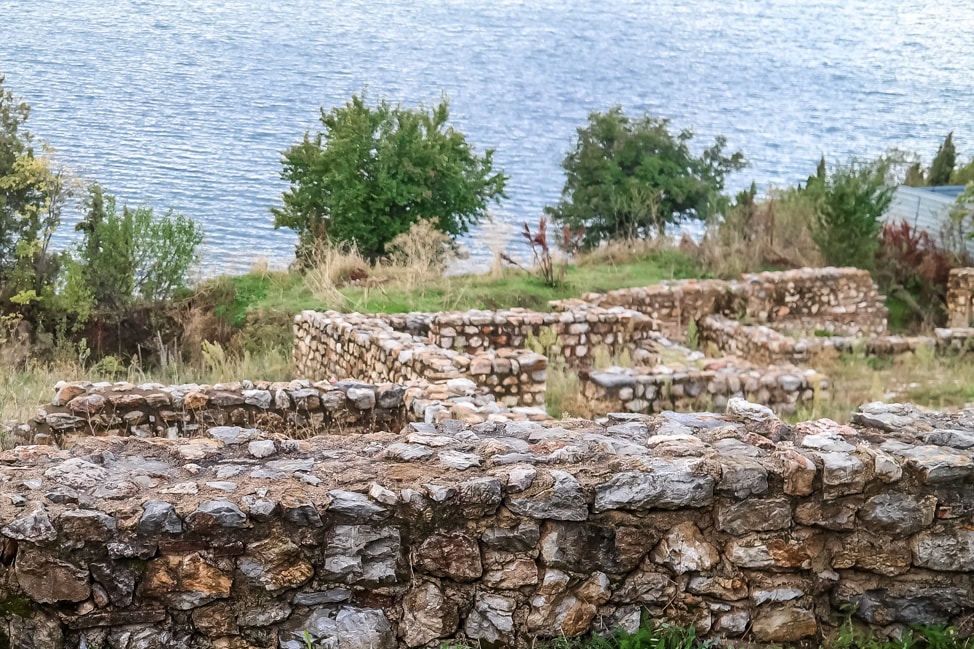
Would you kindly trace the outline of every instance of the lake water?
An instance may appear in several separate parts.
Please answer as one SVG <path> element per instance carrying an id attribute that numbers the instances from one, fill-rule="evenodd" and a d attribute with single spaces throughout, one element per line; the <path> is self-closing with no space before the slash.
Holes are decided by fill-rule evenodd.
<path id="1" fill-rule="evenodd" d="M 482 1 L 462 0 L 347 0 L 338 4 L 321 0 L 148 0 L 0 0 L 0 74 L 6 74 L 6 86 L 31 104 L 30 130 L 56 148 L 60 159 L 84 178 L 97 180 L 126 201 L 176 209 L 203 222 L 207 235 L 205 273 L 241 271 L 263 256 L 279 267 L 291 258 L 294 238 L 289 230 L 274 231 L 269 209 L 280 200 L 280 152 L 315 126 L 319 108 L 343 103 L 358 90 L 412 105 L 449 96 L 454 122 L 478 148 L 496 148 L 496 161 L 510 176 L 509 199 L 495 210 L 491 238 L 517 245 L 515 228 L 558 199 L 563 180 L 559 164 L 588 112 L 620 104 L 631 114 L 645 111 L 671 118 L 676 127 L 694 127 L 701 147 L 719 133 L 748 156 L 752 166 L 730 180 L 729 189 L 788 184 L 806 178 L 823 152 L 834 159 L 877 154 L 892 146 L 920 152 L 927 163 L 948 131 L 953 130 L 963 160 L 974 154 L 974 11 L 920 0 L 763 0 L 688 0 L 682 3 L 573 0 Z M 489 262 L 490 249 L 476 234 L 468 243 L 476 266 Z"/>

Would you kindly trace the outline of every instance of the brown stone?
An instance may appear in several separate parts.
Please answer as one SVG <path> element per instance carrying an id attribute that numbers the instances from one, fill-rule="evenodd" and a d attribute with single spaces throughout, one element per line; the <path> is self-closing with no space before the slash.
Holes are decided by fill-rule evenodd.
<path id="1" fill-rule="evenodd" d="M 190 392 L 185 395 L 183 401 L 184 408 L 188 410 L 198 410 L 204 408 L 210 400 L 209 396 L 202 392 Z"/>
<path id="2" fill-rule="evenodd" d="M 20 547 L 16 557 L 15 572 L 19 585 L 29 597 L 39 603 L 50 604 L 63 601 L 78 602 L 86 600 L 91 593 L 88 571 L 58 559 L 54 556 L 31 546 L 25 544 Z"/>
<path id="3" fill-rule="evenodd" d="M 218 599 L 229 597 L 232 580 L 228 575 L 206 562 L 198 552 L 184 555 L 165 555 L 149 562 L 144 578 L 139 587 L 141 597 L 161 600 L 170 606 L 182 610 L 188 610 Z"/>
<path id="4" fill-rule="evenodd" d="M 448 599 L 438 587 L 432 583 L 424 582 L 408 592 L 403 601 L 403 620 L 401 624 L 403 631 L 403 639 L 407 646 L 416 647 L 426 644 L 434 640 L 450 636 L 455 632 L 459 623 L 458 607 L 452 600 Z"/>
<path id="5" fill-rule="evenodd" d="M 807 637 L 814 636 L 818 630 L 814 613 L 808 609 L 787 607 L 777 609 L 761 610 L 755 615 L 752 626 L 752 631 L 757 639 L 764 642 L 795 642 Z"/>
<path id="6" fill-rule="evenodd" d="M 314 574 L 314 568 L 305 558 L 300 549 L 285 537 L 274 537 L 247 546 L 245 556 L 238 558 L 238 568 L 252 582 L 269 591 L 273 591 L 297 587 L 309 580 Z"/>
<path id="7" fill-rule="evenodd" d="M 429 574 L 458 581 L 471 581 L 482 577 L 483 571 L 479 545 L 475 539 L 460 533 L 435 534 L 426 539 L 417 551 L 416 555 L 418 567 Z"/>

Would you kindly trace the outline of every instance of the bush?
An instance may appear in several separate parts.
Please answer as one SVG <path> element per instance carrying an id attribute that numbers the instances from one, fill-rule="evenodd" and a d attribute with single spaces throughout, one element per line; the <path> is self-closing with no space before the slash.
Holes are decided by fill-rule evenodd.
<path id="1" fill-rule="evenodd" d="M 302 141 L 284 152 L 282 178 L 290 183 L 290 189 L 283 194 L 283 207 L 273 209 L 276 227 L 293 228 L 299 236 L 297 259 L 304 266 L 319 242 L 353 243 L 362 254 L 373 261 L 389 252 L 386 245 L 422 218 L 436 219 L 437 228 L 453 237 L 462 234 L 485 215 L 488 204 L 503 197 L 506 177 L 493 169 L 493 150 L 477 155 L 462 133 L 447 125 L 449 113 L 445 99 L 429 111 L 423 108 L 411 110 L 381 100 L 374 108 L 367 105 L 364 97 L 355 96 L 344 106 L 321 112 L 320 120 L 324 130 L 311 135 L 306 133 Z"/>
<path id="2" fill-rule="evenodd" d="M 93 308 L 120 314 L 136 301 L 150 302 L 170 299 L 187 284 L 190 269 L 198 260 L 198 250 L 203 238 L 202 229 L 192 220 L 171 210 L 165 216 L 157 217 L 151 207 L 141 206 L 133 210 L 124 205 L 120 213 L 114 197 L 105 193 L 98 185 L 89 187 L 86 215 L 77 227 L 83 235 L 68 270 L 65 293 L 74 296 L 75 309 Z"/>
<path id="3" fill-rule="evenodd" d="M 890 299 L 898 301 L 904 313 L 900 317 L 900 321 L 893 323 L 897 328 L 909 328 L 942 326 L 946 318 L 946 295 L 949 273 L 952 268 L 966 266 L 969 260 L 963 255 L 951 252 L 938 245 L 925 231 L 913 229 L 907 222 L 896 224 L 886 224 L 883 229 L 882 240 L 876 258 L 874 276 L 880 288 Z"/>
<path id="4" fill-rule="evenodd" d="M 585 230 L 583 246 L 591 248 L 606 240 L 618 238 L 647 238 L 662 232 L 666 225 L 686 219 L 703 219 L 722 210 L 727 200 L 721 195 L 726 174 L 745 167 L 743 155 L 738 151 L 728 156 L 724 154 L 726 139 L 719 136 L 713 145 L 696 157 L 689 148 L 693 132 L 684 130 L 676 134 L 669 132 L 669 120 L 646 115 L 630 120 L 618 105 L 605 113 L 594 112 L 589 115 L 587 126 L 578 128 L 576 144 L 561 163 L 567 175 L 560 202 L 545 211 L 557 222 L 577 231 Z"/>
<path id="5" fill-rule="evenodd" d="M 820 201 L 818 213 L 811 232 L 827 264 L 834 266 L 851 266 L 872 270 L 883 226 L 881 219 L 892 198 L 895 188 L 890 176 L 891 160 L 885 156 L 872 161 L 855 160 L 836 168 L 823 178 L 821 173 L 810 179 L 805 191 Z"/>

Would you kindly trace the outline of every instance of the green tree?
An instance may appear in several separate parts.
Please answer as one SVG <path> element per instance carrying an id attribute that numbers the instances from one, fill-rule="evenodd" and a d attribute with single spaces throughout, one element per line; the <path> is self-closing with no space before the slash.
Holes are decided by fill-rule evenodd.
<path id="1" fill-rule="evenodd" d="M 560 202 L 544 210 L 557 222 L 577 230 L 585 229 L 584 246 L 592 247 L 607 239 L 649 237 L 663 231 L 666 225 L 686 219 L 704 219 L 721 211 L 729 201 L 722 194 L 726 174 L 746 166 L 741 152 L 725 155 L 726 139 L 718 136 L 713 145 L 697 156 L 688 148 L 693 135 L 688 129 L 672 134 L 669 120 L 645 115 L 632 119 L 625 115 L 621 107 L 617 106 L 606 112 L 594 112 L 589 115 L 587 125 L 578 129 L 576 143 L 561 164 L 567 176 Z"/>
<path id="2" fill-rule="evenodd" d="M 422 218 L 434 218 L 440 230 L 454 237 L 465 232 L 485 215 L 489 203 L 504 197 L 506 175 L 493 169 L 493 150 L 477 155 L 462 133 L 448 125 L 449 111 L 446 99 L 431 109 L 407 109 L 384 100 L 370 107 L 363 96 L 355 96 L 343 106 L 321 111 L 320 120 L 323 130 L 306 134 L 301 142 L 284 151 L 282 177 L 291 187 L 283 193 L 283 205 L 272 210 L 277 228 L 288 227 L 299 233 L 298 260 L 306 263 L 315 245 L 322 241 L 353 242 L 362 254 L 373 259 L 387 254 L 386 245 Z"/>
<path id="3" fill-rule="evenodd" d="M 813 231 L 813 237 L 827 264 L 837 266 L 854 266 L 866 269 L 872 268 L 882 229 L 881 217 L 888 207 L 895 190 L 895 183 L 890 179 L 891 161 L 887 157 L 882 157 L 873 161 L 854 160 L 833 170 L 820 185 L 810 183 L 806 191 L 818 192 L 819 209 Z"/>
<path id="4" fill-rule="evenodd" d="M 946 137 L 944 141 L 939 148 L 930 168 L 927 179 L 927 184 L 930 186 L 949 185 L 953 173 L 956 162 L 956 150 L 952 138 L 953 133 L 951 131 Z"/>
<path id="5" fill-rule="evenodd" d="M 96 184 L 89 187 L 84 218 L 76 227 L 83 234 L 67 273 L 65 292 L 73 297 L 73 309 L 82 317 L 92 309 L 120 315 L 123 310 L 137 301 L 158 301 L 172 298 L 179 289 L 185 287 L 190 269 L 198 260 L 198 250 L 203 238 L 202 229 L 192 220 L 171 210 L 165 216 L 157 217 L 151 207 L 143 206 L 133 209 L 124 206 L 119 212 L 115 197 L 106 193 Z"/>
<path id="6" fill-rule="evenodd" d="M 64 171 L 52 163 L 50 150 L 36 157 L 32 137 L 25 127 L 30 110 L 27 104 L 14 98 L 12 92 L 3 88 L 4 77 L 0 75 L 0 302 L 8 306 L 13 302 L 21 312 L 53 293 L 61 256 L 50 249 L 51 238 L 60 223 L 62 211 L 71 193 Z"/>

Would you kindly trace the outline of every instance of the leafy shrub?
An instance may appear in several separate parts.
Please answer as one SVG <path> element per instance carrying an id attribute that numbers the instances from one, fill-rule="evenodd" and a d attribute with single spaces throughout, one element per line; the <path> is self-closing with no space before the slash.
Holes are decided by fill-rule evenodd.
<path id="1" fill-rule="evenodd" d="M 727 200 L 722 196 L 725 175 L 746 166 L 741 152 L 725 155 L 726 138 L 720 137 L 698 156 L 688 148 L 694 134 L 689 130 L 671 133 L 669 120 L 645 115 L 635 118 L 627 117 L 618 105 L 606 112 L 594 112 L 589 115 L 587 125 L 578 129 L 576 143 L 561 164 L 567 176 L 559 204 L 545 209 L 555 222 L 585 233 L 582 242 L 585 248 L 593 248 L 603 241 L 620 238 L 649 238 L 663 231 L 666 225 L 686 219 L 703 219 L 720 211 Z"/>
<path id="2" fill-rule="evenodd" d="M 820 205 L 812 231 L 813 236 L 827 264 L 834 266 L 852 266 L 865 269 L 872 269 L 883 225 L 881 219 L 892 198 L 895 187 L 890 175 L 892 161 L 885 156 L 871 161 L 854 159 L 849 163 L 834 168 L 831 173 L 823 178 L 819 175 L 810 179 L 805 191 L 814 197 L 819 197 Z"/>
<path id="3" fill-rule="evenodd" d="M 890 297 L 899 301 L 907 309 L 907 320 L 895 324 L 905 327 L 930 327 L 943 325 L 946 315 L 945 309 L 947 285 L 950 269 L 967 265 L 968 261 L 964 255 L 951 252 L 939 246 L 927 232 L 915 229 L 905 221 L 898 224 L 885 224 L 882 233 L 881 242 L 876 255 L 874 276 L 881 289 Z"/>
<path id="4" fill-rule="evenodd" d="M 311 135 L 306 133 L 302 141 L 284 152 L 282 178 L 290 183 L 290 189 L 283 194 L 283 206 L 272 210 L 276 226 L 294 229 L 299 235 L 297 259 L 303 265 L 311 261 L 310 256 L 320 242 L 354 243 L 364 257 L 373 260 L 388 254 L 387 245 L 420 219 L 435 217 L 438 228 L 452 237 L 464 233 L 485 215 L 488 204 L 503 197 L 506 177 L 493 169 L 493 150 L 477 156 L 463 134 L 448 125 L 449 111 L 445 99 L 431 109 L 407 109 L 383 100 L 372 108 L 363 96 L 355 96 L 345 105 L 320 114 L 323 130 Z"/>

